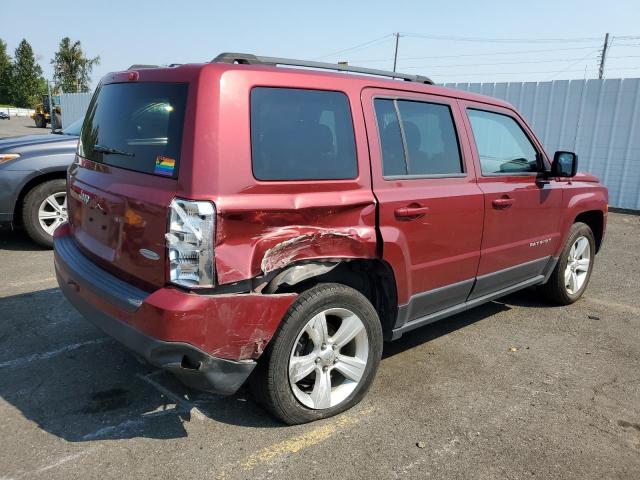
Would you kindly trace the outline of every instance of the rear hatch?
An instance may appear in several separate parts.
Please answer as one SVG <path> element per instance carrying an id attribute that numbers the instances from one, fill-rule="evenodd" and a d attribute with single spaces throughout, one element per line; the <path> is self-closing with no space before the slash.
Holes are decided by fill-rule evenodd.
<path id="1" fill-rule="evenodd" d="M 80 138 L 76 160 L 69 171 L 69 217 L 73 236 L 84 253 L 104 268 L 149 291 L 166 283 L 166 257 L 165 238 L 169 205 L 176 192 L 188 89 L 188 83 L 131 82 L 104 84 L 98 88 L 88 109 Z"/>

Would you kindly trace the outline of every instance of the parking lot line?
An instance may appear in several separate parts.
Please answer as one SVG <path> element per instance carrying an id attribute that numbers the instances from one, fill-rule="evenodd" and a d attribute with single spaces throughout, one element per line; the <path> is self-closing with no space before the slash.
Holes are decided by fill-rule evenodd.
<path id="1" fill-rule="evenodd" d="M 36 475 L 43 473 L 60 466 L 71 461 L 75 460 L 96 450 L 100 446 L 96 446 L 70 455 L 66 456 L 59 459 L 53 463 L 48 465 L 26 473 L 21 476 L 22 477 Z"/>
<path id="2" fill-rule="evenodd" d="M 13 368 L 22 366 L 30 363 L 34 361 L 38 361 L 48 359 L 67 352 L 87 346 L 101 344 L 111 339 L 107 337 L 106 337 L 96 339 L 69 345 L 52 351 L 41 353 L 37 353 L 11 360 L 5 361 L 0 363 L 0 368 Z"/>
<path id="3" fill-rule="evenodd" d="M 185 411 L 190 413 L 194 417 L 200 420 L 205 420 L 205 415 L 192 403 L 183 398 L 149 377 L 156 374 L 156 371 L 151 374 L 147 375 L 137 374 L 138 377 L 152 386 L 162 394 L 173 401 Z"/>
<path id="4" fill-rule="evenodd" d="M 238 465 L 228 469 L 224 470 L 215 477 L 220 480 L 227 478 L 227 472 L 239 469 L 246 471 L 252 470 L 259 465 L 289 454 L 293 454 L 318 444 L 326 440 L 340 430 L 356 424 L 375 410 L 375 407 L 369 407 L 351 414 L 344 414 L 329 423 L 313 428 L 302 434 L 282 441 L 266 447 L 248 457 Z"/>
<path id="5" fill-rule="evenodd" d="M 129 431 L 140 427 L 150 418 L 154 418 L 168 414 L 178 413 L 175 407 L 140 415 L 142 417 L 127 420 L 118 424 L 102 427 L 95 431 L 82 436 L 82 441 L 95 440 L 99 440 L 116 434 L 121 435 Z"/>
<path id="6" fill-rule="evenodd" d="M 29 286 L 41 284 L 46 283 L 55 283 L 57 277 L 51 276 L 52 277 L 40 278 L 35 280 L 31 280 L 15 282 L 11 282 L 4 284 L 4 288 L 1 291 L 3 292 L 11 290 L 13 288 L 25 286 Z"/>

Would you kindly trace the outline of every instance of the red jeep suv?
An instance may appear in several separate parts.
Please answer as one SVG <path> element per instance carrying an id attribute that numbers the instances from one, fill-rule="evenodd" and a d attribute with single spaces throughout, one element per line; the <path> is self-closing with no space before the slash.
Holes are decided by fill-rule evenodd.
<path id="1" fill-rule="evenodd" d="M 88 108 L 75 159 L 68 171 L 69 220 L 55 231 L 55 265 L 59 285 L 70 302 L 89 320 L 154 365 L 176 374 L 187 386 L 232 395 L 248 379 L 257 398 L 284 423 L 295 424 L 331 416 L 360 402 L 371 384 L 380 362 L 383 340 L 394 340 L 414 329 L 529 286 L 540 285 L 539 291 L 558 304 L 571 304 L 583 294 L 604 236 L 607 214 L 607 190 L 591 175 L 576 172 L 577 156 L 570 152 L 557 152 L 551 160 L 524 120 L 509 104 L 496 99 L 435 86 L 429 78 L 339 65 L 239 54 L 222 54 L 210 63 L 160 67 L 138 66 L 103 77 Z"/>

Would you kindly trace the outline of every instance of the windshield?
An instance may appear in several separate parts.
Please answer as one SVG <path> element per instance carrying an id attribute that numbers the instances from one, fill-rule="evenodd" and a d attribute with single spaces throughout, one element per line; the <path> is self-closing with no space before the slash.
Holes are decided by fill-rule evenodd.
<path id="1" fill-rule="evenodd" d="M 66 135 L 79 136 L 80 132 L 84 119 L 85 118 L 81 118 L 73 122 L 62 130 L 62 133 Z"/>
<path id="2" fill-rule="evenodd" d="M 79 155 L 93 161 L 140 172 L 169 177 L 177 178 L 188 84 L 140 82 L 108 84 L 99 88 L 92 100 L 85 118 L 79 144 Z"/>

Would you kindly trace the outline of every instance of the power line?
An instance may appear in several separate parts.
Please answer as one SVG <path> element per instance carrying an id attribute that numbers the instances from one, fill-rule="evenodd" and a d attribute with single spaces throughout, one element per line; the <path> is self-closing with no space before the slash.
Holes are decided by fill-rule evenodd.
<path id="1" fill-rule="evenodd" d="M 631 47 L 640 46 L 640 43 L 622 43 L 618 41 L 618 37 L 613 37 L 616 41 L 616 46 L 619 47 Z"/>
<path id="2" fill-rule="evenodd" d="M 314 60 L 320 60 L 329 57 L 335 56 L 351 51 L 364 48 L 366 47 L 382 41 L 395 35 L 396 34 L 388 34 L 383 36 L 358 45 L 334 52 L 315 58 Z"/>
<path id="3" fill-rule="evenodd" d="M 561 73 L 565 73 L 566 72 L 572 67 L 582 61 L 586 60 L 592 55 L 598 51 L 599 50 L 594 50 L 596 51 L 591 52 L 584 57 L 575 61 L 568 65 L 563 69 L 557 72 L 555 72 L 553 76 L 548 79 L 551 80 Z M 586 66 L 585 68 L 585 76 L 586 74 Z"/>
<path id="4" fill-rule="evenodd" d="M 640 36 L 632 35 L 615 35 L 614 37 L 617 39 L 631 39 L 633 40 L 640 39 Z"/>
<path id="5" fill-rule="evenodd" d="M 440 74 L 437 75 L 444 76 L 472 76 L 485 75 L 489 76 L 506 75 L 518 75 L 541 74 L 559 73 L 561 72 L 565 73 L 578 72 L 584 72 L 584 69 L 578 69 L 576 70 L 552 71 L 553 70 L 539 71 L 530 71 L 508 72 L 486 72 L 480 73 L 476 72 L 470 73 Z M 588 70 L 597 70 L 597 67 L 593 67 Z"/>
<path id="6" fill-rule="evenodd" d="M 402 36 L 432 40 L 471 42 L 500 43 L 568 43 L 591 42 L 601 39 L 597 37 L 559 38 L 493 38 L 471 37 L 438 35 L 428 35 L 400 32 Z"/>
<path id="7" fill-rule="evenodd" d="M 559 59 L 549 60 L 542 59 L 534 60 L 510 62 L 483 63 L 471 64 L 459 64 L 437 65 L 406 66 L 402 69 L 425 68 L 437 68 L 460 67 L 492 66 L 501 65 L 533 64 L 542 63 L 556 63 L 576 61 L 581 61 L 587 58 L 592 54 L 597 52 L 597 50 L 592 51 L 584 57 L 576 58 Z M 622 58 L 637 57 L 635 56 L 626 56 L 622 57 L 607 57 L 610 58 Z"/>
<path id="8" fill-rule="evenodd" d="M 524 50 L 512 51 L 490 52 L 471 53 L 467 54 L 445 55 L 410 57 L 398 57 L 398 60 L 418 60 L 429 59 L 452 58 L 501 55 L 510 55 L 528 53 L 536 53 L 553 52 L 575 50 L 581 50 L 592 49 L 596 47 L 596 45 L 590 46 L 547 49 Z M 358 59 L 350 60 L 353 62 L 387 62 L 393 60 L 388 57 L 383 59 Z M 640 44 L 633 44 L 636 45 L 640 45 Z"/>
<path id="9" fill-rule="evenodd" d="M 504 72 L 495 72 L 476 73 L 478 72 L 470 73 L 459 73 L 446 75 L 442 74 L 437 75 L 451 77 L 487 75 L 489 76 L 504 75 L 525 75 L 534 74 L 557 73 L 569 73 L 584 72 L 584 69 L 573 69 L 575 70 L 553 71 L 548 71 Z M 617 71 L 640 70 L 640 66 L 632 67 L 614 68 L 611 70 Z M 586 70 L 592 72 L 597 72 L 597 67 L 593 67 Z"/>

